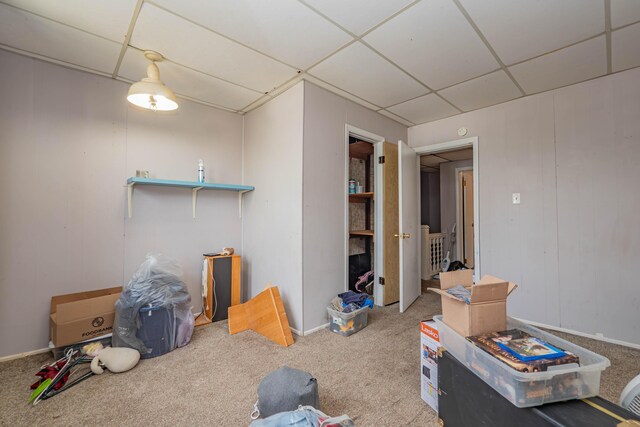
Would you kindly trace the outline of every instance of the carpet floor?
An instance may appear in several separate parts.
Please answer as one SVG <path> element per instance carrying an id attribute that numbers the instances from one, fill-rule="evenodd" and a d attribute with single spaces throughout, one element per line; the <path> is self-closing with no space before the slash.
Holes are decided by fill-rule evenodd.
<path id="1" fill-rule="evenodd" d="M 197 328 L 189 345 L 158 358 L 141 361 L 135 369 L 126 373 L 95 376 L 61 394 L 34 407 L 27 404 L 30 385 L 38 368 L 51 359 L 48 354 L 37 355 L 0 364 L 0 425 L 21 426 L 46 425 L 85 425 L 120 426 L 152 424 L 161 426 L 188 425 L 245 426 L 249 424 L 258 384 L 266 374 L 284 365 L 310 371 L 318 380 L 322 410 L 331 415 L 349 414 L 358 426 L 414 426 L 436 425 L 436 414 L 420 399 L 419 338 L 419 321 L 440 311 L 439 296 L 426 292 L 405 313 L 399 314 L 397 305 L 376 309 L 369 314 L 369 325 L 358 333 L 346 338 L 325 330 L 303 337 L 297 337 L 294 346 L 283 348 L 250 331 L 228 336 L 226 321 Z M 639 372 L 640 351 L 564 334 L 558 334 L 611 359 L 612 366 L 602 376 L 601 396 L 616 403 L 623 386 Z"/>

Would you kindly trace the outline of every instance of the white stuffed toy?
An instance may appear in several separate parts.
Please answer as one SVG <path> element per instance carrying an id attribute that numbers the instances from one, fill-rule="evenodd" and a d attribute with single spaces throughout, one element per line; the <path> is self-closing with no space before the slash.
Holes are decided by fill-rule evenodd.
<path id="1" fill-rule="evenodd" d="M 100 366 L 102 365 L 112 372 L 117 373 L 125 372 L 135 367 L 140 359 L 140 353 L 136 350 L 131 348 L 121 347 L 114 348 L 112 347 L 108 347 L 99 351 L 99 353 L 95 356 L 91 362 L 91 369 L 94 374 L 102 374 L 105 370 Z"/>

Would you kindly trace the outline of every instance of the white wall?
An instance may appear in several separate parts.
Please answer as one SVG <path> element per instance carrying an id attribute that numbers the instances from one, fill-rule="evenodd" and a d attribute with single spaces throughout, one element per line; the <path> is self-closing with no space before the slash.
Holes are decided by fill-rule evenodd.
<path id="1" fill-rule="evenodd" d="M 462 161 L 449 162 L 440 164 L 440 227 L 442 232 L 446 234 L 444 250 L 450 251 L 450 259 L 462 261 L 457 255 L 457 251 L 462 234 L 462 230 L 456 229 L 456 240 L 454 244 L 450 246 L 451 231 L 453 226 L 456 222 L 456 210 L 457 206 L 456 193 L 457 179 L 455 169 L 465 167 L 472 167 L 473 160 L 460 160 Z"/>
<path id="2" fill-rule="evenodd" d="M 392 142 L 407 139 L 407 127 L 305 81 L 304 105 L 303 234 L 304 273 L 304 330 L 309 331 L 327 322 L 326 307 L 332 298 L 344 291 L 347 274 L 345 267 L 346 262 L 344 225 L 346 204 L 345 189 L 348 178 L 345 171 L 346 154 L 345 125 L 348 124 L 381 136 Z"/>
<path id="3" fill-rule="evenodd" d="M 46 347 L 48 342 L 48 318 L 51 295 L 109 287 L 126 283 L 148 251 L 160 251 L 177 259 L 183 266 L 196 309 L 200 308 L 199 285 L 202 253 L 229 246 L 241 249 L 241 226 L 235 192 L 200 191 L 197 220 L 191 217 L 191 191 L 183 189 L 141 187 L 135 190 L 133 219 L 126 219 L 126 178 L 135 175 L 135 169 L 148 169 L 154 177 L 195 181 L 199 157 L 205 160 L 208 181 L 235 183 L 241 182 L 242 148 L 242 117 L 183 100 L 174 114 L 156 114 L 131 108 L 126 101 L 127 84 L 50 64 L 0 50 L 0 165 L 0 356 Z"/>
<path id="4" fill-rule="evenodd" d="M 638 196 L 640 146 L 640 69 L 634 69 L 579 84 L 410 128 L 409 141 L 414 147 L 457 139 L 456 130 L 463 125 L 469 129 L 469 136 L 479 136 L 479 205 L 481 265 L 483 273 L 491 273 L 519 283 L 520 287 L 510 298 L 509 314 L 530 320 L 589 333 L 602 333 L 607 337 L 640 344 L 640 264 L 637 260 L 640 249 L 640 200 Z M 521 205 L 510 204 L 512 192 L 521 192 Z"/>
<path id="5" fill-rule="evenodd" d="M 257 295 L 270 283 L 278 286 L 291 328 L 302 331 L 303 294 L 302 283 L 302 163 L 303 137 L 303 83 L 301 82 L 273 100 L 244 116 L 244 173 L 246 182 L 256 186 L 256 191 L 245 195 L 243 218 L 244 282 L 247 286 L 247 299 Z"/>

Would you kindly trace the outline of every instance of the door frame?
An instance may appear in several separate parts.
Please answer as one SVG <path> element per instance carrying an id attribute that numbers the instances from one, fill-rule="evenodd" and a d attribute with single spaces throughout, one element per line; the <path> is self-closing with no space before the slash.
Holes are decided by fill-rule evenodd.
<path id="1" fill-rule="evenodd" d="M 481 276 L 480 236 L 479 205 L 479 140 L 477 136 L 454 140 L 440 143 L 413 147 L 418 155 L 431 154 L 458 149 L 471 147 L 473 151 L 474 207 L 474 275 L 476 282 Z"/>
<path id="2" fill-rule="evenodd" d="M 344 259 L 345 265 L 344 288 L 345 292 L 349 290 L 349 197 L 347 182 L 349 178 L 349 166 L 350 162 L 349 153 L 349 137 L 350 135 L 371 143 L 374 148 L 374 160 L 382 155 L 382 145 L 385 141 L 384 137 L 378 135 L 346 123 L 345 126 L 345 141 L 344 148 L 345 152 L 344 187 L 344 198 L 345 202 L 344 213 L 344 234 L 345 238 L 344 247 Z M 382 249 L 382 223 L 383 219 L 382 210 L 383 205 L 381 187 L 382 183 L 381 166 L 378 162 L 374 161 L 374 186 L 375 190 L 374 199 L 374 236 L 373 240 L 374 254 L 374 303 L 377 305 L 383 305 L 383 291 L 379 283 L 379 277 L 384 274 L 383 270 Z"/>
<path id="3" fill-rule="evenodd" d="M 473 170 L 473 166 L 468 166 L 464 167 L 455 168 L 454 170 L 456 182 L 456 225 L 459 234 L 462 229 L 461 225 L 462 219 L 460 215 L 461 208 L 460 203 L 462 195 L 460 193 L 460 188 L 459 175 L 461 171 L 469 170 Z M 463 256 L 461 245 L 457 244 L 456 249 L 456 257 L 458 260 L 462 260 Z M 460 240 L 456 239 L 457 243 Z M 475 196 L 474 198 L 474 204 L 475 202 Z M 475 217 L 475 210 L 474 215 Z"/>

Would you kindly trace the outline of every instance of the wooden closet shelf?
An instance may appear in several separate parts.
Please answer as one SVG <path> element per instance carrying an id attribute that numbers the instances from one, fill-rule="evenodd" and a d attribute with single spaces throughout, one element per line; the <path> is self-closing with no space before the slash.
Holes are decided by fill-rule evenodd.
<path id="1" fill-rule="evenodd" d="M 356 203 L 364 203 L 368 200 L 373 200 L 374 196 L 374 192 L 362 192 L 364 193 L 349 194 L 349 202 Z"/>
<path id="2" fill-rule="evenodd" d="M 350 230 L 349 233 L 351 237 L 373 237 L 374 235 L 374 231 L 372 230 Z"/>

